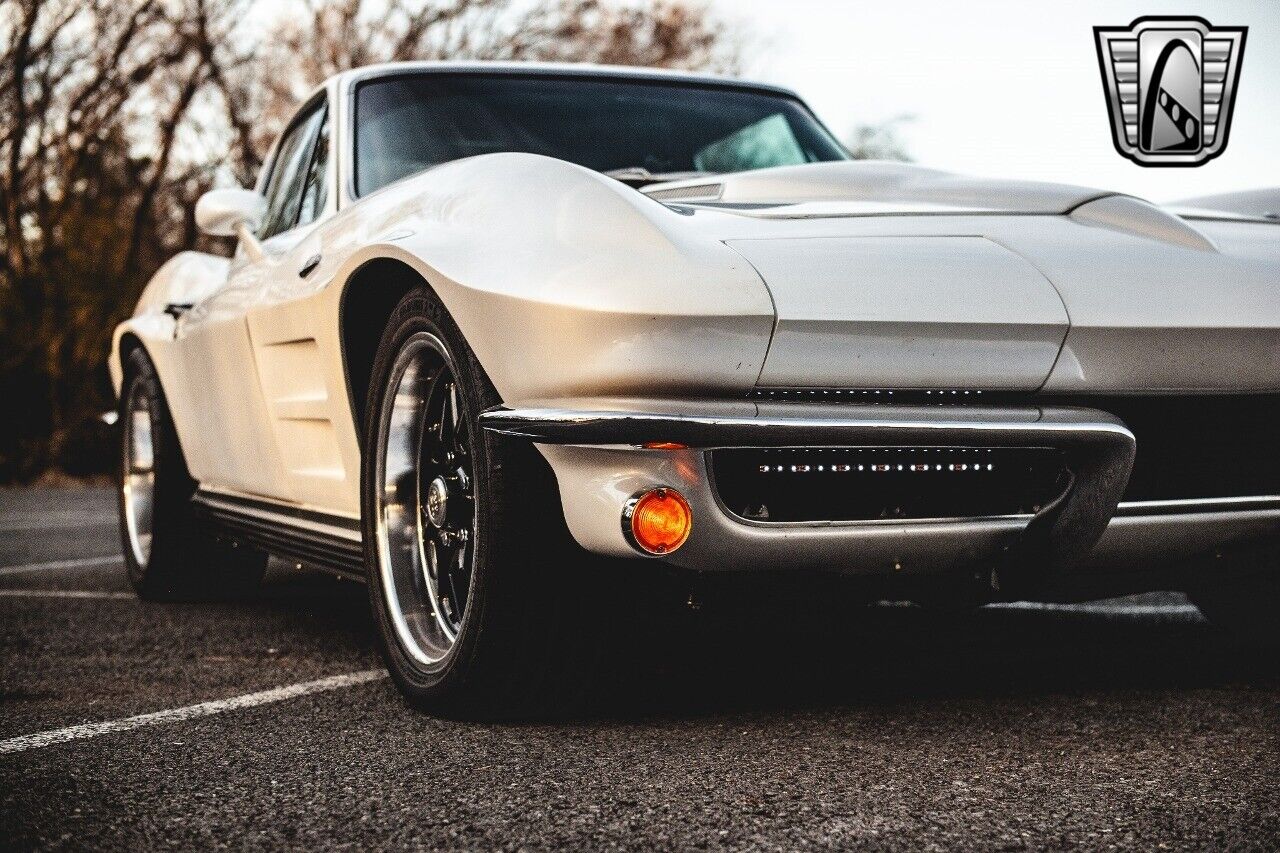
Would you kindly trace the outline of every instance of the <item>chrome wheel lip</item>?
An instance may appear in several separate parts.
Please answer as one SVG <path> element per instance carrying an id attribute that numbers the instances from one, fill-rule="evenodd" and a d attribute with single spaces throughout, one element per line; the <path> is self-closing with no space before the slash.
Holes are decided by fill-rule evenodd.
<path id="1" fill-rule="evenodd" d="M 122 511 L 128 547 L 137 566 L 144 567 L 148 564 L 152 548 L 155 498 L 155 452 L 151 401 L 135 387 L 128 397 L 122 430 L 123 460 L 121 481 Z"/>
<path id="2" fill-rule="evenodd" d="M 448 516 L 455 516 L 458 497 L 443 481 L 444 475 L 430 466 L 426 423 L 437 382 L 443 379 L 454 389 L 442 406 L 440 421 L 448 410 L 454 413 L 454 422 L 465 430 L 466 414 L 456 394 L 457 370 L 447 346 L 434 334 L 418 331 L 402 345 L 392 366 L 380 410 L 374 460 L 374 527 L 378 583 L 398 643 L 417 665 L 431 670 L 443 667 L 452 655 L 467 614 L 466 601 L 470 596 L 478 500 L 470 495 L 471 511 L 458 532 L 438 524 Z M 445 588 L 451 584 L 452 561 L 447 568 L 440 561 L 456 559 L 465 573 L 467 590 L 462 613 L 455 618 Z M 448 503 L 435 502 L 434 513 L 428 499 L 430 491 L 444 487 Z M 474 479 L 459 460 L 456 480 L 469 485 Z"/>

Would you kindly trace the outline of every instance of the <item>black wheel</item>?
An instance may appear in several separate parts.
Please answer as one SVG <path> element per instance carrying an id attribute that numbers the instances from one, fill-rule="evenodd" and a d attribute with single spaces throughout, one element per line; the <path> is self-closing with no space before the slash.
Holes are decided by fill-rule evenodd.
<path id="1" fill-rule="evenodd" d="M 1248 643 L 1269 647 L 1280 646 L 1280 557 L 1273 548 L 1264 553 L 1254 554 L 1229 566 L 1225 574 L 1220 571 L 1204 578 L 1187 590 L 1188 596 L 1211 622 L 1234 633 Z"/>
<path id="2" fill-rule="evenodd" d="M 265 569 L 267 556 L 257 551 L 214 539 L 194 518 L 190 499 L 196 487 L 188 471 L 156 371 L 143 349 L 137 348 L 127 356 L 119 413 L 122 449 L 118 495 L 121 539 L 128 578 L 142 598 L 169 600 L 222 598 L 244 594 L 258 584 Z"/>
<path id="3" fill-rule="evenodd" d="M 424 289 L 404 297 L 388 322 L 375 358 L 363 433 L 362 504 L 368 585 L 380 649 L 396 684 L 414 705 L 435 714 L 476 718 L 528 718 L 557 715 L 576 707 L 600 653 L 610 565 L 590 559 L 572 540 L 563 518 L 553 473 L 532 445 L 488 436 L 477 425 L 478 414 L 501 401 L 465 340 L 434 294 Z"/>

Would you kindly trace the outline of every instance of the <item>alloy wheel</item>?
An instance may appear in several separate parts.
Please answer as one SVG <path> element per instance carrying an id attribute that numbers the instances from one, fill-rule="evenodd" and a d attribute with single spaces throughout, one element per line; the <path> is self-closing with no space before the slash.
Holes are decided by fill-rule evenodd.
<path id="1" fill-rule="evenodd" d="M 416 662 L 431 669 L 442 664 L 451 651 L 464 624 L 470 593 L 476 526 L 476 505 L 471 444 L 467 418 L 458 393 L 455 365 L 445 345 L 435 336 L 421 331 L 405 341 L 392 367 L 380 416 L 376 464 L 377 558 L 384 598 L 399 642 Z"/>

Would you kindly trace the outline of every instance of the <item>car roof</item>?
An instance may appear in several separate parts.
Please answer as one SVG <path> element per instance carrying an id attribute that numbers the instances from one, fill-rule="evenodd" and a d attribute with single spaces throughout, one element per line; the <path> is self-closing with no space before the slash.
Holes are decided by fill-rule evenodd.
<path id="1" fill-rule="evenodd" d="M 326 81 L 349 85 L 372 78 L 417 73 L 468 74 L 507 74 L 515 76 L 542 75 L 564 77 L 594 77 L 618 79 L 647 80 L 754 89 L 799 99 L 794 91 L 777 85 L 720 75 L 689 72 L 679 70 L 579 63 L 481 61 L 407 61 L 369 65 L 342 72 Z"/>

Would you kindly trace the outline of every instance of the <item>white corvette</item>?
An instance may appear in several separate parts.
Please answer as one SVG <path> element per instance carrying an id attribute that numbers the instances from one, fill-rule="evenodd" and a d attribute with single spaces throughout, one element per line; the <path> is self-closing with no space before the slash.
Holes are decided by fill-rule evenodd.
<path id="1" fill-rule="evenodd" d="M 306 101 L 277 144 L 255 190 L 215 190 L 200 200 L 195 218 L 207 233 L 239 237 L 234 258 L 183 252 L 155 274 L 131 318 L 116 329 L 110 362 L 123 420 L 121 530 L 129 576 L 142 596 L 181 597 L 229 591 L 257 581 L 269 553 L 367 579 L 381 646 L 395 681 L 414 702 L 435 712 L 501 715 L 552 707 L 580 682 L 600 624 L 618 607 L 602 578 L 653 571 L 640 557 L 685 573 L 814 570 L 864 575 L 878 598 L 909 588 L 975 602 L 1186 588 L 1212 617 L 1259 629 L 1276 623 L 1280 505 L 1280 224 L 1261 216 L 1160 208 L 1125 195 L 1071 186 L 969 179 L 909 165 L 853 161 L 792 92 L 740 81 L 636 70 L 540 65 L 396 64 L 338 74 Z"/>

